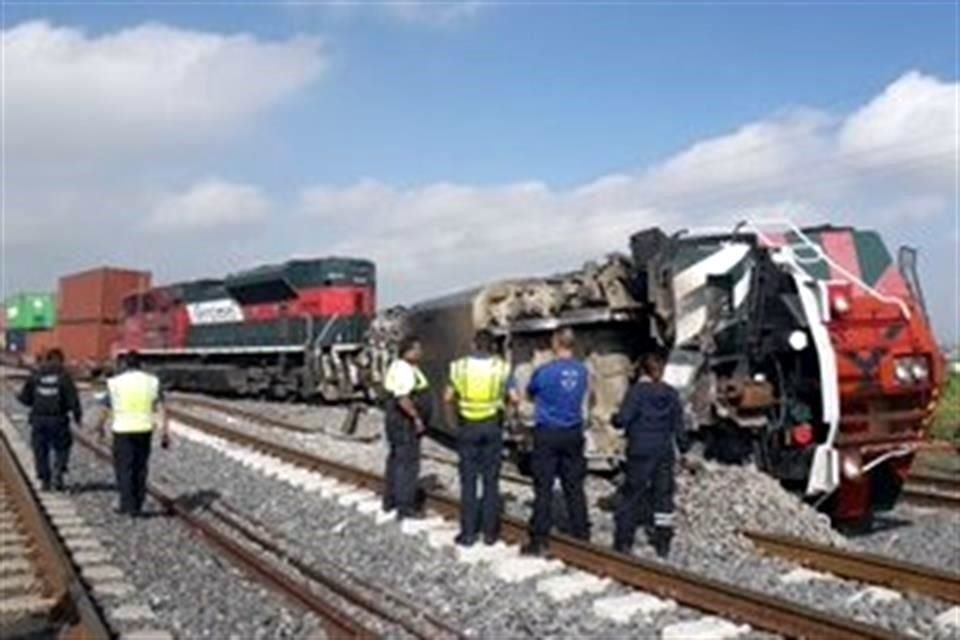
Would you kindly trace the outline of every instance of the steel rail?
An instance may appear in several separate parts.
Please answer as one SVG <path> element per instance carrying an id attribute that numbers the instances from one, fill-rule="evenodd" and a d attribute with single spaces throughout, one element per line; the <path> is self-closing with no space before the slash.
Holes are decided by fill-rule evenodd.
<path id="1" fill-rule="evenodd" d="M 915 505 L 936 508 L 945 508 L 953 510 L 960 510 L 960 494 L 952 494 L 913 485 L 907 483 L 903 488 L 901 494 L 905 501 Z"/>
<path id="2" fill-rule="evenodd" d="M 332 578 L 284 550 L 276 543 L 266 539 L 257 533 L 240 519 L 251 521 L 250 518 L 231 509 L 237 515 L 233 515 L 213 503 L 206 508 L 218 519 L 254 543 L 266 549 L 292 566 L 300 573 L 321 584 L 348 600 L 403 628 L 415 637 L 425 640 L 435 640 L 440 632 L 452 638 L 465 639 L 466 635 L 408 601 L 378 586 L 370 584 L 350 573 L 350 580 L 363 583 L 363 587 L 376 592 L 381 599 L 390 599 L 397 605 L 407 609 L 414 613 L 436 629 L 426 634 L 415 625 L 397 614 L 391 612 L 356 589 Z M 264 523 L 252 521 L 255 526 L 266 529 Z M 348 573 L 338 567 L 337 572 Z M 280 537 L 278 533 L 270 532 L 273 536 Z"/>
<path id="3" fill-rule="evenodd" d="M 87 587 L 81 580 L 65 547 L 38 503 L 38 497 L 29 483 L 26 472 L 12 451 L 12 447 L 5 433 L 0 433 L 0 475 L 9 492 L 13 506 L 33 542 L 38 566 L 56 604 L 51 611 L 51 623 L 66 626 L 63 637 L 90 640 L 105 640 L 115 637 L 102 612 L 91 596 Z"/>
<path id="4" fill-rule="evenodd" d="M 672 599 L 686 606 L 721 615 L 757 628 L 793 638 L 827 638 L 839 640 L 870 639 L 891 640 L 900 636 L 886 629 L 842 617 L 762 593 L 583 542 L 562 534 L 553 534 L 550 540 L 550 554 L 577 568 L 610 578 L 625 585 Z M 173 409 L 167 412 L 172 419 L 211 435 L 267 453 L 295 465 L 321 472 L 336 479 L 381 493 L 384 487 L 383 478 L 372 473 L 230 429 L 188 413 Z M 456 519 L 459 514 L 459 502 L 443 494 L 427 493 L 426 506 L 449 518 Z M 508 542 L 519 543 L 527 538 L 527 524 L 517 519 L 504 516 L 500 535 Z"/>
<path id="5" fill-rule="evenodd" d="M 341 639 L 374 640 L 378 634 L 352 618 L 348 613 L 328 602 L 309 588 L 289 575 L 278 571 L 255 551 L 244 546 L 198 515 L 184 499 L 169 495 L 154 484 L 149 482 L 147 492 L 165 508 L 182 520 L 208 543 L 230 559 L 239 568 L 318 616 L 332 638 Z M 98 457 L 106 461 L 111 461 L 111 454 L 103 447 L 92 441 L 87 435 L 74 431 L 74 437 Z"/>
<path id="6" fill-rule="evenodd" d="M 364 442 L 376 440 L 378 437 L 361 437 L 319 429 L 310 428 L 282 419 L 264 415 L 253 411 L 228 405 L 211 399 L 192 396 L 184 396 L 178 394 L 168 401 L 168 407 L 171 401 L 185 405 L 198 407 L 230 415 L 255 423 L 284 430 L 311 435 L 321 434 L 343 440 L 357 442 Z M 343 424 L 348 423 L 352 417 L 348 408 L 348 413 Z"/>
<path id="7" fill-rule="evenodd" d="M 912 472 L 907 479 L 907 484 L 919 487 L 927 487 L 946 492 L 960 493 L 960 475 L 949 475 L 941 473 L 917 472 Z"/>
<path id="8" fill-rule="evenodd" d="M 960 604 L 960 575 L 955 574 L 935 568 L 907 562 L 885 556 L 818 544 L 797 537 L 758 531 L 744 530 L 740 532 L 762 551 L 823 571 L 866 583 L 885 585 Z"/>

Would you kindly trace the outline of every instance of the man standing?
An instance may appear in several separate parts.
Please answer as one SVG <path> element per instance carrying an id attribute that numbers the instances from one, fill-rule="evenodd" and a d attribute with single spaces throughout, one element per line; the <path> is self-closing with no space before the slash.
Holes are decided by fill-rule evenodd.
<path id="1" fill-rule="evenodd" d="M 614 420 L 614 426 L 627 430 L 627 457 L 626 480 L 621 490 L 621 497 L 615 517 L 614 549 L 623 553 L 631 553 L 634 542 L 636 530 L 640 521 L 649 522 L 649 509 L 653 509 L 653 525 L 649 540 L 660 557 L 668 556 L 673 533 L 675 479 L 674 475 L 675 441 L 683 452 L 687 447 L 682 405 L 677 391 L 663 381 L 664 362 L 660 356 L 651 354 L 644 357 L 641 363 L 642 375 L 636 384 L 628 391 Z"/>
<path id="2" fill-rule="evenodd" d="M 399 358 L 390 365 L 385 378 L 384 386 L 387 393 L 385 422 L 389 451 L 386 463 L 386 484 L 383 502 L 384 511 L 397 510 L 399 519 L 415 519 L 420 517 L 417 507 L 417 489 L 420 461 L 420 441 L 428 423 L 430 412 L 429 383 L 418 365 L 422 356 L 422 349 L 419 339 L 409 337 L 400 342 Z"/>
<path id="3" fill-rule="evenodd" d="M 122 357 L 124 371 L 108 380 L 108 393 L 104 400 L 105 410 L 99 421 L 98 432 L 100 438 L 104 438 L 106 421 L 112 418 L 113 455 L 116 479 L 120 501 L 117 513 L 138 517 L 141 513 L 146 494 L 146 485 L 154 424 L 154 412 L 158 413 L 161 426 L 161 448 L 169 447 L 169 426 L 162 402 L 162 395 L 158 378 L 141 370 L 140 358 L 136 352 L 129 352 Z"/>
<path id="4" fill-rule="evenodd" d="M 535 492 L 533 513 L 530 524 L 530 541 L 522 551 L 529 555 L 541 555 L 545 553 L 552 522 L 552 495 L 555 479 L 559 476 L 566 503 L 571 535 L 588 541 L 590 529 L 584 487 L 586 464 L 584 453 L 584 401 L 588 388 L 588 369 L 574 357 L 575 337 L 572 329 L 564 328 L 554 332 L 551 344 L 555 359 L 535 369 L 527 388 L 527 394 L 533 399 L 535 407 L 534 443 L 531 461 Z"/>
<path id="5" fill-rule="evenodd" d="M 61 492 L 64 488 L 63 476 L 66 471 L 72 439 L 69 426 L 70 413 L 78 427 L 82 425 L 82 409 L 74 381 L 64 368 L 64 355 L 60 349 L 51 349 L 46 355 L 42 364 L 29 377 L 18 396 L 19 401 L 30 408 L 31 442 L 34 454 L 36 473 L 44 491 L 51 490 L 51 480 L 53 489 Z M 50 459 L 51 448 L 53 452 L 53 471 L 51 479 Z"/>
<path id="6" fill-rule="evenodd" d="M 490 332 L 481 329 L 474 337 L 474 350 L 471 355 L 459 359 L 450 364 L 449 385 L 445 391 L 445 404 L 450 427 L 456 427 L 458 439 L 461 500 L 460 533 L 455 540 L 461 546 L 473 546 L 481 529 L 485 544 L 494 544 L 499 534 L 499 477 L 503 444 L 502 427 L 504 400 L 509 372 L 508 364 L 495 353 L 495 338 Z M 478 501 L 478 478 L 482 485 L 482 499 Z"/>

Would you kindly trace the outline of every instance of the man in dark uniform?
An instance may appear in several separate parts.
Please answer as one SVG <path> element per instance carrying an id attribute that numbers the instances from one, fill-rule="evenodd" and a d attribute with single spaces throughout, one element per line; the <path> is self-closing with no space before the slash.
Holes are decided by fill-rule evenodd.
<path id="1" fill-rule="evenodd" d="M 31 375 L 22 388 L 18 398 L 21 403 L 30 407 L 29 422 L 31 426 L 31 442 L 34 453 L 36 472 L 44 491 L 49 491 L 52 487 L 58 491 L 64 490 L 63 476 L 66 471 L 72 439 L 69 423 L 70 413 L 78 426 L 82 425 L 82 409 L 74 382 L 63 366 L 64 356 L 60 349 L 51 349 L 46 355 L 43 362 Z M 51 476 L 50 451 L 53 450 L 53 470 Z"/>
<path id="2" fill-rule="evenodd" d="M 526 555 L 541 555 L 545 553 L 552 522 L 553 486 L 558 475 L 565 498 L 571 535 L 588 541 L 590 529 L 584 487 L 586 472 L 586 461 L 584 455 L 584 402 L 588 388 L 588 369 L 574 357 L 575 337 L 572 329 L 564 328 L 553 333 L 551 345 L 555 356 L 553 360 L 537 368 L 532 375 L 526 391 L 535 403 L 535 420 L 534 443 L 531 462 L 534 485 L 534 504 L 530 527 L 530 540 L 523 550 Z"/>
<path id="3" fill-rule="evenodd" d="M 422 353 L 420 341 L 413 337 L 409 337 L 400 342 L 399 358 L 391 364 L 385 378 L 384 386 L 387 393 L 385 422 L 386 432 L 389 448 L 385 476 L 386 482 L 383 504 L 384 511 L 397 510 L 399 519 L 420 518 L 417 507 L 417 487 L 419 472 L 421 439 L 429 422 L 430 404 L 427 379 L 418 366 Z"/>
<path id="4" fill-rule="evenodd" d="M 678 393 L 669 385 L 663 381 L 664 361 L 659 355 L 649 354 L 641 360 L 642 375 L 627 393 L 614 420 L 614 426 L 626 430 L 627 442 L 626 480 L 621 489 L 621 494 L 615 517 L 614 549 L 623 553 L 631 553 L 634 542 L 636 530 L 641 521 L 648 526 L 649 540 L 660 557 L 668 556 L 673 535 L 676 446 L 685 452 L 688 446 L 683 423 L 683 409 Z M 652 510 L 652 529 L 649 528 L 651 506 Z"/>

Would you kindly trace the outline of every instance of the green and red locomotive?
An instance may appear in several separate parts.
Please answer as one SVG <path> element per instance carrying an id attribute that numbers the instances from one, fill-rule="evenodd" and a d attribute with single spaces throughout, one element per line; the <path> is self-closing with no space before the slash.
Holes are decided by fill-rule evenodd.
<path id="1" fill-rule="evenodd" d="M 366 398 L 370 385 L 365 377 L 369 367 L 364 364 L 364 339 L 376 307 L 376 270 L 372 261 L 349 258 L 323 258 L 308 260 L 295 260 L 232 274 L 221 280 L 200 280 L 156 287 L 130 295 L 123 300 L 122 330 L 114 352 L 139 351 L 146 365 L 161 375 L 166 385 L 176 389 L 282 398 L 321 398 L 327 401 Z"/>

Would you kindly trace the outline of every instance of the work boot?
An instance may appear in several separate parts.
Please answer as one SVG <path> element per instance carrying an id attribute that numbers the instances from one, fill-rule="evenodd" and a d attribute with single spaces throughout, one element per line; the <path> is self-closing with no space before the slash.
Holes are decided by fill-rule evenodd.
<path id="1" fill-rule="evenodd" d="M 669 554 L 673 534 L 670 529 L 664 528 L 655 528 L 652 540 L 653 545 L 658 557 L 662 558 L 666 558 Z"/>
<path id="2" fill-rule="evenodd" d="M 454 540 L 457 545 L 467 548 L 472 547 L 475 543 L 477 539 L 473 536 L 467 536 L 461 533 L 456 536 Z"/>
<path id="3" fill-rule="evenodd" d="M 498 540 L 498 535 L 494 534 L 485 534 L 483 537 L 483 541 L 485 545 L 490 546 L 495 545 Z"/>
<path id="4" fill-rule="evenodd" d="M 629 555 L 632 554 L 633 547 L 633 543 L 626 541 L 615 541 L 613 547 L 614 551 L 620 553 Z"/>
<path id="5" fill-rule="evenodd" d="M 54 477 L 52 484 L 53 490 L 60 492 L 64 491 L 65 487 L 62 475 L 58 475 Z"/>
<path id="6" fill-rule="evenodd" d="M 45 480 L 41 481 L 41 490 L 45 492 L 49 492 L 51 489 L 51 484 L 49 480 Z"/>

